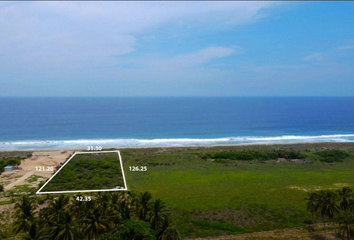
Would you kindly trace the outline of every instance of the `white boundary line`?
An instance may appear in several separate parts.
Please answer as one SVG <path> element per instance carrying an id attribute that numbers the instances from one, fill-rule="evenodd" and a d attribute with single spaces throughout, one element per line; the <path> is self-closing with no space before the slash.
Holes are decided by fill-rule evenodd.
<path id="1" fill-rule="evenodd" d="M 122 160 L 121 155 L 119 150 L 115 150 L 111 151 L 101 151 L 81 152 L 76 152 L 59 168 L 52 176 L 36 193 L 37 194 L 47 194 L 66 193 L 71 193 L 90 192 L 97 192 L 116 191 L 127 191 L 128 189 L 126 183 Z M 122 172 L 123 179 L 124 185 L 124 189 L 112 189 L 92 190 L 85 190 L 65 191 L 57 191 L 45 192 L 41 192 L 41 191 L 56 175 L 57 174 L 63 169 L 65 165 L 69 163 L 73 157 L 77 154 L 86 154 L 97 153 L 95 154 L 104 153 L 114 153 L 114 152 L 118 154 L 119 162 L 120 160 L 120 165 Z"/>

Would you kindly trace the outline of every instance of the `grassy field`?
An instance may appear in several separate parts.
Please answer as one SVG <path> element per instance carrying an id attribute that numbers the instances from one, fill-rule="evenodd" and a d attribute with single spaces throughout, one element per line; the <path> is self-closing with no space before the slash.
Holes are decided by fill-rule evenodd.
<path id="1" fill-rule="evenodd" d="M 272 230 L 282 231 L 289 228 L 296 227 L 300 229 L 313 218 L 306 210 L 305 201 L 308 192 L 323 189 L 339 189 L 344 186 L 354 187 L 353 171 L 354 167 L 354 143 L 317 143 L 310 144 L 257 145 L 243 146 L 193 147 L 131 149 L 121 149 L 127 183 L 129 190 L 136 194 L 148 191 L 153 195 L 154 199 L 159 198 L 164 201 L 170 210 L 173 223 L 184 238 L 191 238 L 239 234 L 253 232 Z M 101 154 L 94 154 L 76 155 L 52 180 L 43 191 L 66 190 L 76 190 L 113 188 L 122 180 L 117 155 Z M 277 162 L 273 155 L 278 157 L 283 154 L 299 158 L 300 162 Z M 327 149 L 339 149 L 346 150 L 345 154 L 339 154 L 340 158 L 324 156 Z M 249 156 L 250 151 L 245 155 L 243 150 L 251 150 L 253 155 L 258 156 L 259 160 L 240 160 L 240 156 Z M 139 167 L 146 166 L 148 171 L 130 171 L 133 166 Z M 19 191 L 29 191 L 25 184 Z M 38 179 L 34 177 L 28 179 L 28 183 Z M 8 198 L 4 204 L 10 204 Z"/>
<path id="2" fill-rule="evenodd" d="M 78 154 L 73 157 L 68 164 L 65 165 L 58 173 L 42 190 L 43 192 L 50 191 L 60 191 L 83 190 L 89 190 L 112 189 L 118 186 L 124 187 L 124 184 L 119 159 L 117 153 L 97 153 L 93 154 Z"/>
<path id="3" fill-rule="evenodd" d="M 306 212 L 304 199 L 309 191 L 320 189 L 338 189 L 344 186 L 353 186 L 354 155 L 353 154 L 354 144 L 321 144 L 274 145 L 196 148 L 168 148 L 128 149 L 121 151 L 125 169 L 128 188 L 132 191 L 137 192 L 149 191 L 157 198 L 164 200 L 170 208 L 179 230 L 186 237 L 198 237 L 259 231 L 299 226 L 303 225 L 304 221 L 311 219 L 310 213 Z M 306 155 L 308 163 L 278 162 L 274 160 L 264 161 L 213 161 L 209 159 L 203 159 L 203 155 L 214 152 L 242 150 L 260 150 L 269 149 L 273 150 L 286 149 L 293 149 Z M 351 155 L 341 162 L 327 163 L 320 160 L 320 156 L 315 152 L 326 149 L 344 149 Z M 147 166 L 147 172 L 129 172 L 129 166 Z"/>

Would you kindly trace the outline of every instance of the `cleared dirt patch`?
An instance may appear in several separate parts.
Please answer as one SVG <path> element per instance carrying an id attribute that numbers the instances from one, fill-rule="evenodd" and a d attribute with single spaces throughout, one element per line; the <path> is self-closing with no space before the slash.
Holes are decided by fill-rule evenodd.
<path id="1" fill-rule="evenodd" d="M 31 181 L 30 184 L 31 187 L 36 187 L 40 181 L 45 179 L 50 178 L 53 173 L 52 171 L 36 171 L 36 167 L 47 167 L 49 166 L 54 168 L 58 166 L 68 158 L 74 151 L 70 151 L 55 150 L 51 151 L 39 151 L 33 152 L 32 156 L 26 159 L 22 160 L 18 170 L 9 172 L 5 172 L 1 174 L 0 179 L 0 184 L 5 185 L 5 191 L 13 190 L 17 186 L 28 185 L 29 183 L 27 179 L 35 175 L 41 178 L 36 177 L 38 181 Z"/>

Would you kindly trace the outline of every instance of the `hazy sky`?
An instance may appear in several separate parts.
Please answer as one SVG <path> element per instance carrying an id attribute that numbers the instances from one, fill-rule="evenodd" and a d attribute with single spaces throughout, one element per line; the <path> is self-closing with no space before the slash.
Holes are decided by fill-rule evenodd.
<path id="1" fill-rule="evenodd" d="M 331 95 L 354 96 L 354 2 L 279 2 L 19 2 L 0 2 L 0 96 L 165 96 L 169 95 L 194 96 L 286 96 L 290 95 L 303 96 Z"/>

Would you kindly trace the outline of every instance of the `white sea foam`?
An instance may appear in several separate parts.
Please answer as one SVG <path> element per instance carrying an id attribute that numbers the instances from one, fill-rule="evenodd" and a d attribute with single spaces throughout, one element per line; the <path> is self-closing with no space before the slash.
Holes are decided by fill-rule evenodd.
<path id="1" fill-rule="evenodd" d="M 160 146 L 183 146 L 198 145 L 221 144 L 238 144 L 261 143 L 269 143 L 314 142 L 354 142 L 354 134 L 335 134 L 333 135 L 305 136 L 285 135 L 287 136 L 243 136 L 219 138 L 174 138 L 152 139 L 134 139 L 130 138 L 112 139 L 90 139 L 68 140 L 36 140 L 14 141 L 8 141 L 0 142 L 0 150 L 29 149 L 53 149 L 76 148 L 85 148 L 89 146 L 116 147 L 137 147 Z"/>

